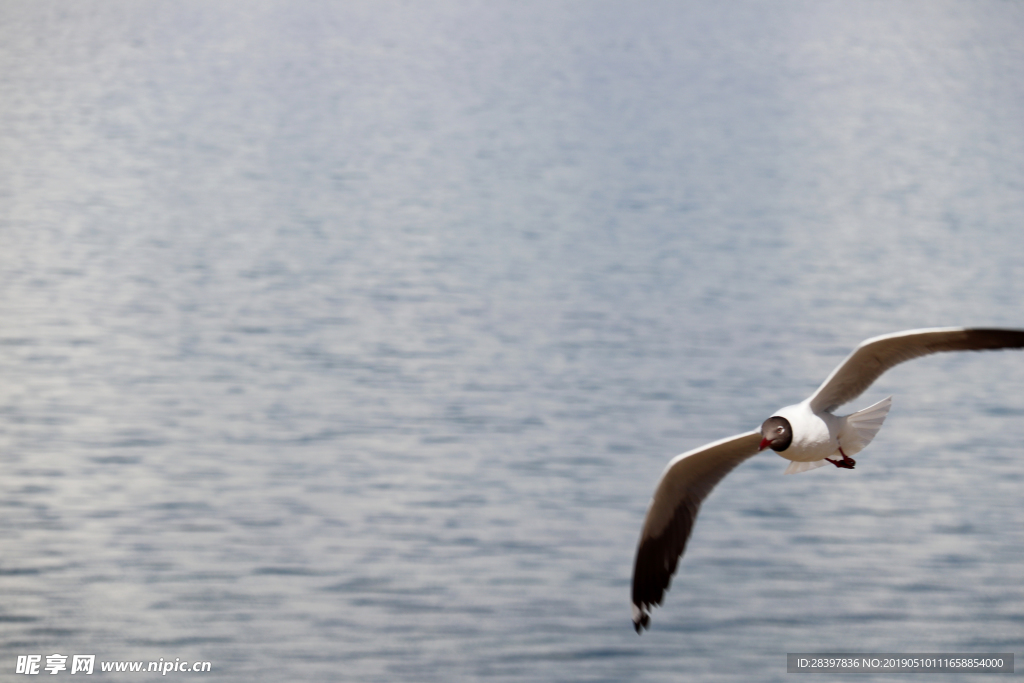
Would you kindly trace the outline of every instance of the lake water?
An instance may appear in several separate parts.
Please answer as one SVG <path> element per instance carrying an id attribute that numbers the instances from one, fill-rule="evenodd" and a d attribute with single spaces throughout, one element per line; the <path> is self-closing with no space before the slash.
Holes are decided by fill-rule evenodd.
<path id="1" fill-rule="evenodd" d="M 849 409 L 895 394 L 888 422 L 852 472 L 829 469 L 783 478 L 784 461 L 769 452 L 737 469 L 709 498 L 667 600 L 642 638 L 631 627 L 628 586 L 642 517 L 664 464 L 677 453 L 757 425 L 777 408 L 804 398 L 861 339 L 924 325 L 1024 325 L 1024 5 L 1005 2 L 299 2 L 43 1 L 0 5 L 0 672 L 13 679 L 18 655 L 75 654 L 100 660 L 210 661 L 209 674 L 167 674 L 202 681 L 786 681 L 786 652 L 1024 652 L 1023 353 L 962 354 L 923 359 L 891 371 Z"/>

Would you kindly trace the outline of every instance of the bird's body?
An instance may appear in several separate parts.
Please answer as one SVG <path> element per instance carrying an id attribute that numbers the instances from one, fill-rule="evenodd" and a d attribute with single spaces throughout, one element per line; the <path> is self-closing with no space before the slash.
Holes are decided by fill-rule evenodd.
<path id="1" fill-rule="evenodd" d="M 868 445 L 880 428 L 891 406 L 891 396 L 873 405 L 847 416 L 837 416 L 827 411 L 816 412 L 811 408 L 809 400 L 777 410 L 773 415 L 787 420 L 792 428 L 793 438 L 790 446 L 777 454 L 799 465 L 791 465 L 784 473 L 794 474 L 825 465 L 827 460 L 852 456 Z"/>
<path id="2" fill-rule="evenodd" d="M 784 451 L 778 452 L 780 456 L 793 462 L 808 462 L 819 461 L 836 454 L 841 446 L 841 436 L 845 436 L 847 426 L 845 417 L 838 417 L 829 413 L 813 413 L 806 401 L 774 411 L 773 416 L 784 417 L 792 427 L 793 437 L 791 445 Z"/>
<path id="3" fill-rule="evenodd" d="M 661 603 L 688 540 L 701 504 L 716 484 L 736 466 L 768 447 L 790 462 L 784 474 L 795 474 L 830 464 L 842 469 L 854 469 L 855 461 L 850 457 L 865 448 L 879 431 L 891 406 L 891 396 L 845 417 L 833 414 L 836 408 L 860 395 L 886 370 L 907 360 L 936 352 L 1024 348 L 1024 330 L 946 328 L 907 331 L 866 340 L 837 367 L 813 395 L 804 401 L 779 409 L 756 430 L 720 440 L 673 458 L 662 474 L 644 522 L 634 568 L 632 607 L 634 625 L 638 633 L 649 624 L 649 608 Z"/>

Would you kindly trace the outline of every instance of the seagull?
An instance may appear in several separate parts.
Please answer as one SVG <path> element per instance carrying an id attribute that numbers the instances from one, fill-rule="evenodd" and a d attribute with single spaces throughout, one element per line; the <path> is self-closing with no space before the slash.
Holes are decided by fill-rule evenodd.
<path id="1" fill-rule="evenodd" d="M 812 396 L 800 403 L 779 409 L 756 430 L 725 438 L 677 456 L 669 462 L 658 483 L 643 525 L 635 560 L 632 589 L 632 621 L 638 634 L 649 627 L 651 608 L 661 604 L 693 528 L 701 503 L 721 479 L 735 467 L 768 447 L 791 462 L 783 474 L 797 474 L 830 464 L 839 469 L 854 469 L 856 462 L 852 457 L 868 445 L 880 429 L 891 405 L 891 396 L 849 416 L 836 416 L 835 409 L 859 396 L 887 370 L 903 362 L 937 352 L 1024 349 L 1024 330 L 949 327 L 910 330 L 871 338 L 861 343 L 828 377 Z"/>

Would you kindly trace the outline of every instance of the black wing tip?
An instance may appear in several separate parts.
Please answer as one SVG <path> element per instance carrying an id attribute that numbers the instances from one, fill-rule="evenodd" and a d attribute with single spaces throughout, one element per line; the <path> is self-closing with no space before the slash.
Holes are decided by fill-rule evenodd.
<path id="1" fill-rule="evenodd" d="M 650 628 L 650 617 L 648 613 L 641 608 L 634 606 L 634 610 L 638 612 L 638 616 L 633 617 L 633 623 L 635 630 L 638 635 L 642 634 L 644 630 Z"/>
<path id="2" fill-rule="evenodd" d="M 1011 348 L 1024 348 L 1024 329 L 1004 327 L 933 327 L 906 330 L 880 335 L 863 340 L 857 348 L 868 346 L 876 342 L 882 342 L 905 337 L 925 337 L 933 335 L 939 339 L 937 350 L 993 350 Z"/>
<path id="3" fill-rule="evenodd" d="M 967 337 L 979 345 L 978 350 L 995 350 L 1011 348 L 1024 348 L 1024 330 L 1005 328 L 969 328 L 963 331 Z"/>
<path id="4" fill-rule="evenodd" d="M 672 577 L 684 552 L 699 506 L 691 504 L 681 504 L 677 508 L 668 526 L 661 535 L 654 537 L 649 536 L 642 538 L 638 548 L 634 568 L 632 592 L 633 616 L 634 627 L 638 634 L 649 627 L 650 619 L 649 610 L 653 607 L 661 604 L 672 583 Z"/>

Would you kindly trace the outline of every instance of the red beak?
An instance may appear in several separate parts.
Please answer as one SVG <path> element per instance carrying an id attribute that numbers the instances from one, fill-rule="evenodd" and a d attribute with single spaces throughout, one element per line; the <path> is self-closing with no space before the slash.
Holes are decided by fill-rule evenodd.
<path id="1" fill-rule="evenodd" d="M 770 441 L 766 438 L 762 438 L 762 439 L 759 446 L 759 451 L 763 450 L 770 445 Z"/>

